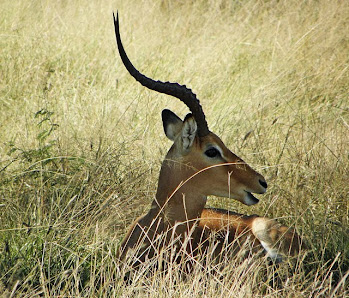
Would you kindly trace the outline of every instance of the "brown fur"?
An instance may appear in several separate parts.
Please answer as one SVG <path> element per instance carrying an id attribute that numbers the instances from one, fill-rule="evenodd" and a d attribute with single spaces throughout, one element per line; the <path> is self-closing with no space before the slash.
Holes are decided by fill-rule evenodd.
<path id="1" fill-rule="evenodd" d="M 205 252 L 213 233 L 218 243 L 216 250 L 218 255 L 222 250 L 226 238 L 230 244 L 234 242 L 235 252 L 249 238 L 252 244 L 252 251 L 260 250 L 263 246 L 268 253 L 278 259 L 282 255 L 296 255 L 301 245 L 301 239 L 294 231 L 277 223 L 276 221 L 255 215 L 248 216 L 220 209 L 205 208 L 207 195 L 231 196 L 245 203 L 249 203 L 244 190 L 261 193 L 265 191 L 260 182 L 264 178 L 228 149 L 216 135 L 211 132 L 208 136 L 202 137 L 195 136 L 188 151 L 183 149 L 180 135 L 176 138 L 163 163 L 161 169 L 156 196 L 147 214 L 137 219 L 135 223 L 131 226 L 120 247 L 120 258 L 124 259 L 128 251 L 136 248 L 135 254 L 137 260 L 135 264 L 142 262 L 148 257 L 152 257 L 158 250 L 172 242 L 175 237 L 178 243 L 186 242 L 189 233 L 191 238 L 188 245 L 188 253 L 196 254 Z M 220 159 L 212 160 L 202 155 L 208 145 L 217 147 L 223 152 Z M 161 236 L 162 240 L 157 239 Z"/>

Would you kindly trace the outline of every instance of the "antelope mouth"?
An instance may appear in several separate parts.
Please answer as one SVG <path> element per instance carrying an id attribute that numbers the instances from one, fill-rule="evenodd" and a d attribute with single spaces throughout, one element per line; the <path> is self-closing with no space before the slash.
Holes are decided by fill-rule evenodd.
<path id="1" fill-rule="evenodd" d="M 245 190 L 246 194 L 244 201 L 245 204 L 248 205 L 253 205 L 258 203 L 259 201 L 252 193 Z"/>

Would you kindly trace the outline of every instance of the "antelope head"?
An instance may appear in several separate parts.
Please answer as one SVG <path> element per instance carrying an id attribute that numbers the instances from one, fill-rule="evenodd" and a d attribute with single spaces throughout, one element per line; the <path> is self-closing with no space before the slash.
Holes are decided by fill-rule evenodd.
<path id="1" fill-rule="evenodd" d="M 211 195 L 233 198 L 247 205 L 252 205 L 258 203 L 258 199 L 251 193 L 261 194 L 266 192 L 267 184 L 263 176 L 254 170 L 240 158 L 229 150 L 218 136 L 209 130 L 201 105 L 195 94 L 186 86 L 175 83 L 156 81 L 140 73 L 132 64 L 126 54 L 121 41 L 119 30 L 119 19 L 114 17 L 115 33 L 120 56 L 127 70 L 136 80 L 149 89 L 178 98 L 188 107 L 191 113 L 182 120 L 170 110 L 163 110 L 162 115 L 163 125 L 166 136 L 174 143 L 168 152 L 162 165 L 157 195 L 157 199 L 163 196 L 165 201 L 176 188 L 178 193 L 197 198 L 202 197 L 205 204 L 206 196 Z"/>

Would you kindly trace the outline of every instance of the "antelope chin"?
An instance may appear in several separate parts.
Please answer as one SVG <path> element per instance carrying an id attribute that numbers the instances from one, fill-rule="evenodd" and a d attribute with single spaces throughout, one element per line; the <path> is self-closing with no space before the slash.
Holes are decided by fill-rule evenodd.
<path id="1" fill-rule="evenodd" d="M 247 205 L 253 205 L 258 203 L 259 201 L 251 192 L 245 191 L 246 193 L 243 203 Z"/>

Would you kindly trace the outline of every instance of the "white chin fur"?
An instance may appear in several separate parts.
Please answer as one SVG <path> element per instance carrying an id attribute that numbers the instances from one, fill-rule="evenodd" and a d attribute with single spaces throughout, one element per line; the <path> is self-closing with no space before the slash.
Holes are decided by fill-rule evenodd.
<path id="1" fill-rule="evenodd" d="M 243 200 L 243 203 L 247 205 L 253 205 L 258 203 L 260 201 L 249 192 L 246 192 L 246 194 Z"/>

